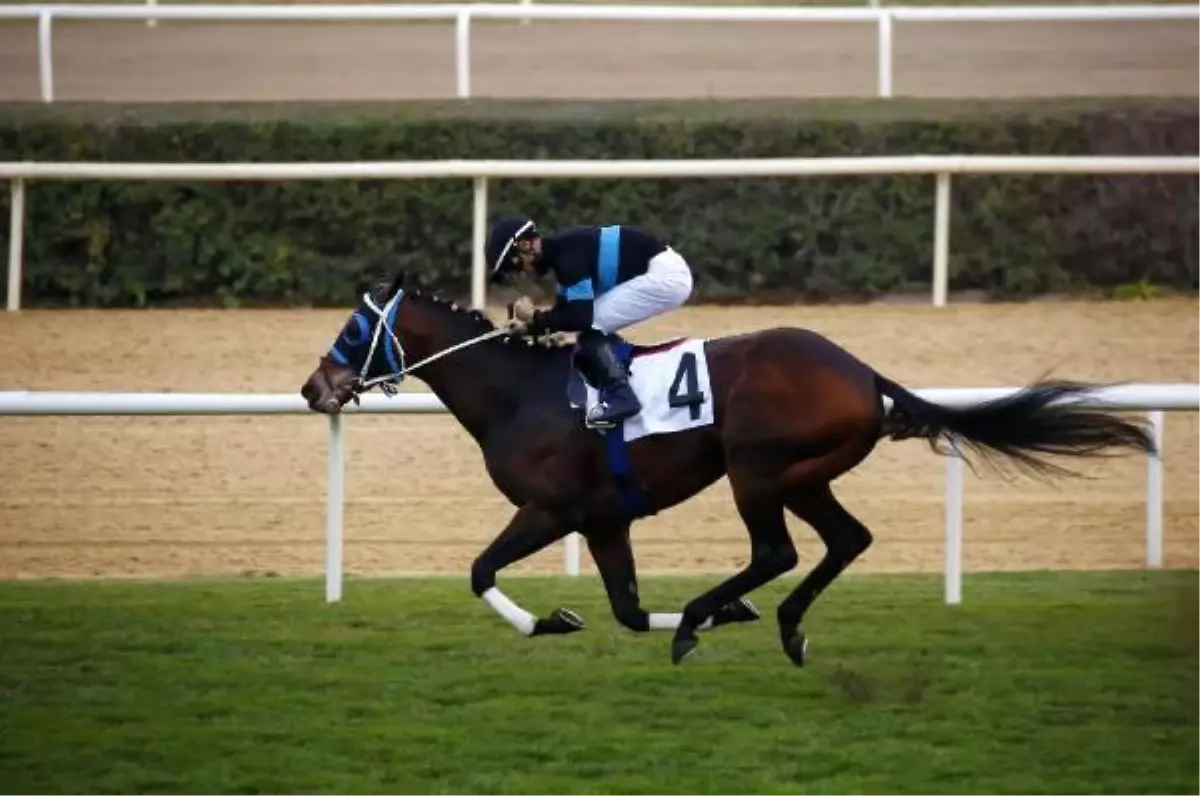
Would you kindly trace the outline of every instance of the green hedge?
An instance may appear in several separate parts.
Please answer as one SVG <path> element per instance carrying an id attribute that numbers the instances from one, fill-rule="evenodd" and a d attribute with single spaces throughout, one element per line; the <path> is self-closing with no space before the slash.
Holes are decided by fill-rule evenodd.
<path id="1" fill-rule="evenodd" d="M 1194 99 L 1018 102 L 911 102 L 513 103 L 172 107 L 8 106 L 0 110 L 0 160 L 277 161 L 480 158 L 683 158 L 971 153 L 1197 155 L 1200 114 Z M 405 266 L 452 295 L 465 296 L 469 285 L 471 188 L 467 180 L 386 181 L 260 183 L 52 182 L 31 184 L 27 197 L 26 305 L 347 304 L 361 281 Z M 933 232 L 933 177 L 496 181 L 489 186 L 493 213 L 522 208 L 549 229 L 568 224 L 619 221 L 640 224 L 668 236 L 697 269 L 698 298 L 710 300 L 849 299 L 928 289 Z M 1009 299 L 1063 291 L 1101 291 L 1139 280 L 1187 290 L 1197 289 L 1197 182 L 1194 176 L 1067 177 L 1014 175 L 953 178 L 951 287 Z"/>

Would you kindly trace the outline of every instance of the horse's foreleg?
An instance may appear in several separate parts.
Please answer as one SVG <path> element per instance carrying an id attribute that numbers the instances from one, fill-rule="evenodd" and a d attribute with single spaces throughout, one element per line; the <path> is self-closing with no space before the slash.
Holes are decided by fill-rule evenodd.
<path id="1" fill-rule="evenodd" d="M 641 608 L 635 562 L 630 543 L 628 524 L 621 527 L 590 532 L 587 539 L 589 549 L 604 583 L 614 616 L 620 624 L 633 631 L 642 632 L 653 630 L 676 630 L 684 617 L 682 613 L 650 613 Z M 705 618 L 697 629 L 704 630 L 729 623 L 755 621 L 760 617 L 757 609 L 745 597 L 719 607 L 716 613 Z"/>
<path id="2" fill-rule="evenodd" d="M 474 561 L 471 572 L 471 590 L 525 636 L 569 633 L 584 629 L 583 619 L 573 612 L 559 607 L 548 619 L 537 618 L 511 600 L 495 584 L 497 572 L 510 564 L 530 556 L 566 535 L 567 530 L 550 515 L 532 504 L 526 504 L 519 509 L 508 525 L 497 537 Z"/>
<path id="3" fill-rule="evenodd" d="M 777 614 L 782 643 L 786 653 L 797 666 L 803 665 L 807 641 L 799 626 L 806 612 L 816 599 L 849 564 L 866 550 L 872 542 L 872 536 L 868 529 L 840 505 L 827 485 L 792 496 L 787 502 L 788 509 L 814 528 L 827 548 L 826 555 L 788 596 L 779 605 Z"/>

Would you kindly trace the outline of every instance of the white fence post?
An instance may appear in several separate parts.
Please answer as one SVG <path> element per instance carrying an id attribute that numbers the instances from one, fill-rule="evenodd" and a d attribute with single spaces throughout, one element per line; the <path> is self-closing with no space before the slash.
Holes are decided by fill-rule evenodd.
<path id="1" fill-rule="evenodd" d="M 25 205 L 25 180 L 17 176 L 10 182 L 10 219 L 6 311 L 15 312 L 20 310 L 23 267 L 23 248 Z"/>
<path id="2" fill-rule="evenodd" d="M 472 277 L 471 281 L 472 291 L 472 304 L 474 308 L 483 310 L 486 304 L 486 281 L 488 265 L 483 258 L 487 232 L 488 186 L 486 177 L 475 177 L 473 183 L 473 218 L 472 241 Z"/>
<path id="3" fill-rule="evenodd" d="M 42 102 L 47 103 L 53 102 L 54 95 L 52 59 L 52 19 L 51 12 L 47 10 L 41 10 L 38 16 L 38 46 L 39 76 Z"/>
<path id="4" fill-rule="evenodd" d="M 964 484 L 963 461 L 957 450 L 953 450 L 946 458 L 947 463 L 944 558 L 944 603 L 952 605 L 962 603 L 963 498 Z"/>
<path id="5" fill-rule="evenodd" d="M 1146 546 L 1147 568 L 1158 569 L 1164 566 L 1163 524 L 1164 498 L 1162 448 L 1164 440 L 1164 413 L 1160 410 L 1148 412 L 1148 418 L 1151 424 L 1156 453 L 1149 456 L 1147 462 L 1147 505 Z"/>
<path id="6" fill-rule="evenodd" d="M 157 27 L 157 19 L 151 15 L 146 21 L 146 26 L 152 28 Z M 157 5 L 157 0 L 146 0 L 147 8 L 155 8 Z"/>
<path id="7" fill-rule="evenodd" d="M 340 602 L 342 595 L 343 555 L 344 467 L 344 442 L 341 425 L 342 415 L 336 414 L 329 417 L 328 470 L 327 477 L 327 528 L 326 551 L 326 603 Z"/>
<path id="8" fill-rule="evenodd" d="M 469 11 L 463 10 L 456 15 L 455 34 L 455 56 L 456 94 L 459 99 L 469 98 L 471 94 L 470 57 L 470 34 L 471 16 Z"/>
<path id="9" fill-rule="evenodd" d="M 877 28 L 877 57 L 878 79 L 878 96 L 882 98 L 889 98 L 893 96 L 893 14 L 889 11 L 881 11 L 878 17 Z"/>
<path id="10" fill-rule="evenodd" d="M 932 297 L 934 306 L 941 307 L 947 303 L 948 287 L 949 254 L 950 178 L 949 173 L 939 172 L 936 176 L 935 207 L 935 238 L 934 245 Z"/>

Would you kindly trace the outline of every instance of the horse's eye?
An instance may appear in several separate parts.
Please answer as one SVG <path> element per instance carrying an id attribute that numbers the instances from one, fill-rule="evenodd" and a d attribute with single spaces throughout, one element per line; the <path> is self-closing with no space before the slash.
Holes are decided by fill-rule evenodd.
<path id="1" fill-rule="evenodd" d="M 342 338 L 349 346 L 354 347 L 360 346 L 367 341 L 370 331 L 369 323 L 361 312 L 356 311 L 351 317 L 343 331 Z"/>

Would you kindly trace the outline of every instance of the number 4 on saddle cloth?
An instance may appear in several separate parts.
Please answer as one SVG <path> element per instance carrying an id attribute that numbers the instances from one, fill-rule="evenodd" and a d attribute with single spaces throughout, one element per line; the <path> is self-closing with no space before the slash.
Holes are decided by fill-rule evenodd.
<path id="1" fill-rule="evenodd" d="M 620 338 L 613 351 L 629 375 L 629 384 L 643 406 L 641 412 L 613 428 L 598 430 L 605 438 L 609 464 L 617 483 L 625 511 L 633 518 L 649 515 L 628 456 L 627 444 L 644 436 L 676 433 L 709 425 L 715 421 L 704 339 L 678 338 L 649 346 L 638 346 Z M 586 382 L 576 368 L 572 367 L 568 383 L 568 399 L 573 409 L 584 412 L 596 404 L 599 392 Z"/>

